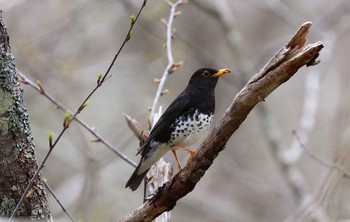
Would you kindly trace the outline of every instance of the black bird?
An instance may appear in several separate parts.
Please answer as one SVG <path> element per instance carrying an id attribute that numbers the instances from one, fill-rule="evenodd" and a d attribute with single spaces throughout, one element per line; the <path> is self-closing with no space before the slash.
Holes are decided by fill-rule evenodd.
<path id="1" fill-rule="evenodd" d="M 126 184 L 125 188 L 130 187 L 133 191 L 137 189 L 150 168 L 163 156 L 171 149 L 176 159 L 180 171 L 181 165 L 176 154 L 175 150 L 184 150 L 191 154 L 190 159 L 197 152 L 184 147 L 192 145 L 202 137 L 210 126 L 213 117 L 215 106 L 215 89 L 219 77 L 232 71 L 229 69 L 221 69 L 203 68 L 196 71 L 192 76 L 186 88 L 169 106 L 165 111 L 152 129 L 148 139 L 141 147 L 139 152 L 142 156 L 140 162 L 132 175 Z"/>

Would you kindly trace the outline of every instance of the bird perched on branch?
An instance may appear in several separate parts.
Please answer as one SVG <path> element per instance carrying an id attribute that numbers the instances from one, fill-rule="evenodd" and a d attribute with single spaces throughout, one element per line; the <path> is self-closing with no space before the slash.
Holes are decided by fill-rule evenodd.
<path id="1" fill-rule="evenodd" d="M 210 126 L 212 121 L 215 107 L 215 89 L 219 77 L 232 71 L 229 69 L 221 69 L 203 68 L 198 70 L 192 75 L 188 84 L 184 91 L 173 101 L 165 111 L 152 129 L 148 138 L 141 147 L 139 151 L 142 156 L 138 165 L 130 178 L 126 184 L 126 187 L 130 187 L 133 191 L 136 190 L 151 167 L 153 165 L 171 149 L 176 159 L 179 170 L 183 169 L 182 168 L 175 150 L 182 150 L 190 153 L 189 161 L 195 155 L 196 151 L 186 148 L 198 141 L 206 132 Z"/>

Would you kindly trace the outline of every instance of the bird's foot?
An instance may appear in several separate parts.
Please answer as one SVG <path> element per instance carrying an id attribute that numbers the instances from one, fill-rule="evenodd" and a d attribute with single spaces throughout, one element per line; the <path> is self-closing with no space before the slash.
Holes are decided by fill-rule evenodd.
<path id="1" fill-rule="evenodd" d="M 182 166 L 178 157 L 176 153 L 176 150 L 171 150 L 174 156 L 177 163 L 178 169 L 178 173 L 182 168 Z"/>
<path id="2" fill-rule="evenodd" d="M 196 155 L 197 151 L 191 150 L 193 152 L 190 152 L 190 157 L 187 159 L 186 164 L 187 166 L 189 163 L 195 155 Z"/>

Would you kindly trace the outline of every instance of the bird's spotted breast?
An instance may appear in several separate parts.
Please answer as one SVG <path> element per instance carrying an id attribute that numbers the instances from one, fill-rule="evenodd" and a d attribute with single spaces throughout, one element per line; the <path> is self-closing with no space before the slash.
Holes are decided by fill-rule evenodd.
<path id="1" fill-rule="evenodd" d="M 171 134 L 170 140 L 168 143 L 170 147 L 175 146 L 186 147 L 191 145 L 197 142 L 206 132 L 209 128 L 211 124 L 213 118 L 213 114 L 205 114 L 201 113 L 196 110 L 193 115 L 189 114 L 186 116 L 181 116 L 176 119 L 174 126 L 174 130 Z"/>

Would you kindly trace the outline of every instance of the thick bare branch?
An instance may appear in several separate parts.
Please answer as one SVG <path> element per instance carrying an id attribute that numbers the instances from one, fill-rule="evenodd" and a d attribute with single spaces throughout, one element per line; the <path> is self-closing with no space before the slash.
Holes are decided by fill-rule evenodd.
<path id="1" fill-rule="evenodd" d="M 291 39 L 264 67 L 259 73 L 253 76 L 239 93 L 235 97 L 232 103 L 215 128 L 202 143 L 197 153 L 188 165 L 168 183 L 159 188 L 151 198 L 141 206 L 121 221 L 150 221 L 163 212 L 173 209 L 176 204 L 176 201 L 191 192 L 204 174 L 206 170 L 210 167 L 216 157 L 225 147 L 227 141 L 238 128 L 245 119 L 256 104 L 262 101 L 279 86 L 288 80 L 302 67 L 317 64 L 316 59 L 323 46 L 323 42 L 317 42 L 313 44 L 308 44 L 306 38 L 311 25 L 311 21 L 303 24 L 297 32 Z"/>

